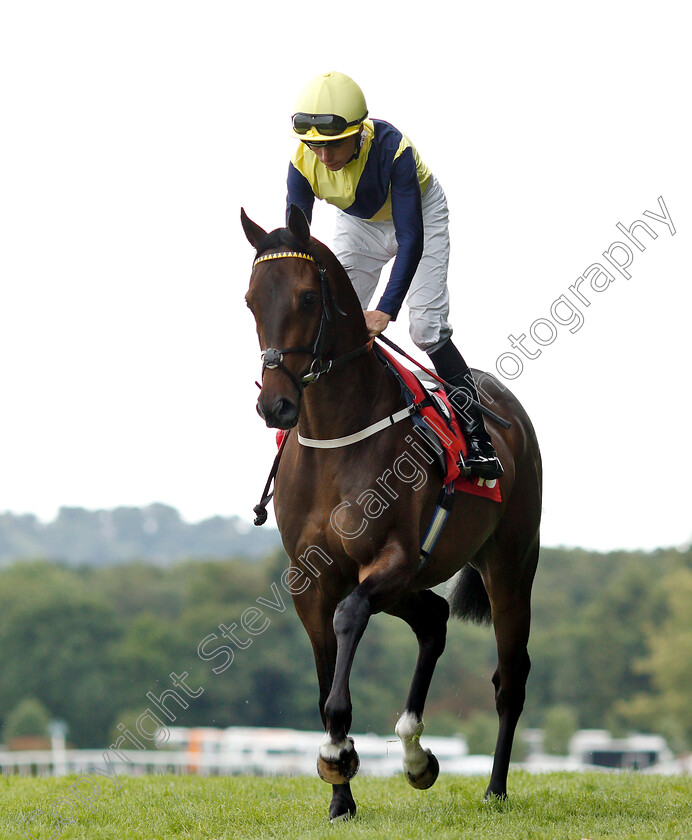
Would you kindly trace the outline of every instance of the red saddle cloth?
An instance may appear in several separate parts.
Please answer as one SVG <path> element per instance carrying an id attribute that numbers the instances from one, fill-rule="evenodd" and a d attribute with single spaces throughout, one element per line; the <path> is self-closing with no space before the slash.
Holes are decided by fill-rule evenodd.
<path id="1" fill-rule="evenodd" d="M 451 420 L 451 431 L 449 422 L 434 404 L 421 409 L 420 414 L 428 425 L 435 433 L 445 451 L 446 473 L 443 483 L 446 486 L 453 481 L 455 490 L 481 496 L 499 502 L 502 498 L 498 479 L 490 480 L 477 477 L 468 478 L 461 474 L 459 463 L 459 453 L 466 458 L 469 446 L 460 430 L 458 422 L 444 389 L 441 387 L 433 393 L 447 406 Z M 403 380 L 406 386 L 413 394 L 415 403 L 422 400 L 427 396 L 427 391 L 415 374 L 399 362 L 382 348 L 378 346 L 378 350 Z"/>
<path id="2" fill-rule="evenodd" d="M 434 431 L 445 453 L 446 473 L 443 481 L 444 487 L 453 482 L 455 490 L 487 498 L 497 502 L 502 500 L 498 479 L 491 480 L 475 477 L 467 478 L 460 473 L 459 453 L 465 457 L 468 451 L 468 446 L 460 430 L 458 422 L 444 389 L 441 387 L 433 393 L 447 406 L 451 420 L 451 430 L 449 421 L 436 406 L 433 398 L 433 404 L 422 408 L 419 413 L 428 427 Z M 413 396 L 413 401 L 417 403 L 425 399 L 428 393 L 414 373 L 400 363 L 379 345 L 377 351 L 395 371 Z M 277 446 L 280 445 L 287 432 L 279 429 L 276 436 Z"/>

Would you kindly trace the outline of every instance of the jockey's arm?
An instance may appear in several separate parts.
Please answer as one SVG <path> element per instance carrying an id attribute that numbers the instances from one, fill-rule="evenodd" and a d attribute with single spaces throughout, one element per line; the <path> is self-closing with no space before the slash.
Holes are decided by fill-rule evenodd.
<path id="1" fill-rule="evenodd" d="M 422 256 L 424 239 L 421 192 L 416 166 L 410 146 L 395 161 L 392 169 L 391 189 L 392 215 L 398 247 L 397 253 L 386 288 L 376 309 L 387 314 L 395 321 Z"/>

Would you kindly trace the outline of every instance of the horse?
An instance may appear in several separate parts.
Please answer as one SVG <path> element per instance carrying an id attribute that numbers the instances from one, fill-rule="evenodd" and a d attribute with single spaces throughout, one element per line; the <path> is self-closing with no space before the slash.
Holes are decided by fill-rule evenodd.
<path id="1" fill-rule="evenodd" d="M 420 457 L 412 458 L 411 418 L 391 422 L 403 403 L 399 383 L 373 352 L 360 303 L 346 272 L 329 248 L 311 235 L 308 221 L 300 208 L 290 206 L 287 227 L 267 232 L 241 211 L 242 228 L 256 252 L 245 302 L 255 318 L 262 360 L 262 380 L 256 408 L 268 427 L 287 431 L 273 487 L 276 522 L 290 563 L 287 572 L 293 603 L 312 645 L 319 686 L 319 709 L 325 731 L 317 757 L 318 776 L 332 785 L 329 820 L 347 819 L 357 812 L 350 784 L 360 765 L 350 729 L 352 717 L 349 677 L 356 650 L 371 615 L 381 612 L 403 619 L 417 636 L 418 654 L 409 693 L 394 731 L 402 742 L 405 777 L 415 789 L 430 788 L 439 774 L 438 760 L 421 745 L 424 706 L 436 663 L 444 649 L 449 615 L 481 623 L 493 621 L 499 662 L 492 678 L 499 726 L 491 777 L 484 797 L 504 799 L 514 732 L 523 707 L 529 667 L 530 594 L 538 560 L 542 480 L 541 457 L 533 425 L 517 398 L 492 375 L 474 371 L 482 402 L 511 422 L 509 430 L 494 424 L 490 435 L 504 468 L 500 503 L 459 492 L 432 554 L 421 567 L 421 540 L 435 508 L 442 482 L 441 473 Z M 432 590 L 452 578 L 447 599 Z"/>

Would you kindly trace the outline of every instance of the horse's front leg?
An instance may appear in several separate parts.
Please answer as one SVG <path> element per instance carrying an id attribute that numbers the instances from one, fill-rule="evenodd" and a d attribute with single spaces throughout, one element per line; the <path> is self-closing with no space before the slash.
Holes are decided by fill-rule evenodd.
<path id="1" fill-rule="evenodd" d="M 439 774 L 439 763 L 431 751 L 422 747 L 420 741 L 424 729 L 423 710 L 437 661 L 445 648 L 447 622 L 449 615 L 449 606 L 446 600 L 433 592 L 427 590 L 417 593 L 410 593 L 386 612 L 405 620 L 416 634 L 419 645 L 419 653 L 409 693 L 404 710 L 396 725 L 395 730 L 402 743 L 403 751 L 403 765 L 406 778 L 410 785 L 418 789 L 427 789 L 433 785 Z"/>
<path id="2" fill-rule="evenodd" d="M 313 580 L 313 584 L 308 590 L 293 597 L 296 610 L 308 634 L 313 650 L 319 686 L 319 710 L 323 723 L 326 727 L 325 704 L 331 688 L 334 674 L 337 651 L 337 643 L 333 625 L 333 618 L 336 602 L 326 597 Z M 329 809 L 329 818 L 332 822 L 353 817 L 356 812 L 356 804 L 348 782 L 332 784 L 333 794 Z"/>
<path id="3" fill-rule="evenodd" d="M 337 606 L 333 621 L 333 629 L 337 645 L 337 652 L 333 678 L 330 691 L 324 706 L 325 737 L 320 745 L 317 766 L 319 776 L 325 781 L 335 785 L 347 783 L 357 774 L 360 762 L 352 739 L 348 735 L 352 720 L 352 708 L 349 685 L 349 678 L 356 650 L 373 610 L 367 592 L 361 584 Z"/>
<path id="4" fill-rule="evenodd" d="M 334 614 L 333 626 L 337 644 L 337 655 L 331 690 L 325 704 L 326 733 L 319 750 L 318 773 L 323 780 L 335 784 L 347 783 L 357 773 L 360 762 L 352 739 L 348 735 L 352 720 L 352 708 L 349 684 L 349 679 L 357 647 L 371 615 L 385 609 L 401 597 L 411 579 L 412 571 L 407 567 L 405 551 L 398 545 L 389 544 L 372 564 L 363 570 L 361 583 L 343 600 L 339 603 Z"/>

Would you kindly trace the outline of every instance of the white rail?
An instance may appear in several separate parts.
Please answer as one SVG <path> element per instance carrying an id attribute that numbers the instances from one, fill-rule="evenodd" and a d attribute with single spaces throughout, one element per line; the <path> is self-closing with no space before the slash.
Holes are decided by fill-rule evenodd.
<path id="1" fill-rule="evenodd" d="M 158 750 L 63 750 L 0 751 L 0 769 L 2 773 L 39 776 L 57 776 L 88 773 L 94 767 L 104 767 L 108 759 L 118 775 L 140 775 L 160 773 L 215 775 L 243 774 L 264 775 L 314 775 L 318 746 L 324 733 L 275 729 L 232 728 L 227 730 L 170 728 L 170 740 Z M 373 775 L 391 775 L 401 771 L 401 746 L 398 738 L 365 734 L 354 736 L 361 759 L 361 773 Z M 442 768 L 449 767 L 450 772 L 459 772 L 453 767 L 467 752 L 465 741 L 460 738 L 429 737 L 424 742 L 436 753 Z"/>

